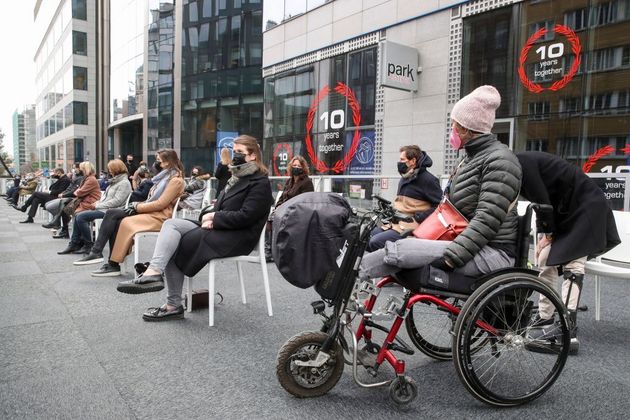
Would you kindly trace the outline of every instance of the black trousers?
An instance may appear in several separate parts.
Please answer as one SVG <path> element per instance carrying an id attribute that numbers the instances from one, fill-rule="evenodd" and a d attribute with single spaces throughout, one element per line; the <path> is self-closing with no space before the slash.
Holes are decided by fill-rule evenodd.
<path id="1" fill-rule="evenodd" d="M 98 236 L 92 248 L 92 253 L 101 253 L 109 241 L 110 253 L 114 246 L 116 236 L 121 222 L 127 215 L 124 210 L 115 208 L 117 209 L 109 209 L 106 211 L 100 227 Z"/>
<path id="2" fill-rule="evenodd" d="M 52 195 L 48 193 L 44 192 L 34 192 L 25 203 L 24 206 L 26 207 L 30 206 L 28 213 L 28 217 L 32 218 L 36 215 L 37 209 L 40 205 L 42 206 L 46 203 L 56 198 Z"/>

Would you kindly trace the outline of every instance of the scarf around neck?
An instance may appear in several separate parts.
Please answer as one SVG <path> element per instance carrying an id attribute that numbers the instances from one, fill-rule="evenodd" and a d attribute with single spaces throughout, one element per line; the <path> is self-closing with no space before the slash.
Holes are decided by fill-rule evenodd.
<path id="1" fill-rule="evenodd" d="M 157 200 L 165 190 L 168 183 L 171 178 L 177 175 L 177 171 L 173 169 L 164 169 L 155 176 L 154 176 L 152 180 L 154 184 L 150 191 L 146 202 L 152 202 Z"/>
<path id="2" fill-rule="evenodd" d="M 252 161 L 239 165 L 234 166 L 232 165 L 227 165 L 233 176 L 228 180 L 225 189 L 226 194 L 231 187 L 237 183 L 241 178 L 251 175 L 258 171 L 258 167 L 254 161 Z"/>

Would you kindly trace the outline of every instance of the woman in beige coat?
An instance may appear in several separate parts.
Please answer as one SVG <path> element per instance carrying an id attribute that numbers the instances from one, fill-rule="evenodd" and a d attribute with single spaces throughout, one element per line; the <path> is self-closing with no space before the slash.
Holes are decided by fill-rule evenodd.
<path id="1" fill-rule="evenodd" d="M 98 237 L 88 256 L 74 262 L 75 265 L 83 265 L 99 263 L 103 261 L 102 251 L 109 240 L 110 248 L 110 254 L 109 261 L 96 271 L 92 272 L 93 276 L 99 277 L 120 275 L 120 265 L 131 249 L 134 235 L 139 232 L 159 232 L 163 223 L 172 216 L 177 199 L 181 196 L 184 190 L 183 167 L 175 151 L 171 149 L 164 149 L 157 152 L 154 168 L 159 172 L 153 179 L 154 183 L 147 200 L 141 203 L 132 203 L 125 209 L 109 209 L 106 213 L 101 226 Z"/>

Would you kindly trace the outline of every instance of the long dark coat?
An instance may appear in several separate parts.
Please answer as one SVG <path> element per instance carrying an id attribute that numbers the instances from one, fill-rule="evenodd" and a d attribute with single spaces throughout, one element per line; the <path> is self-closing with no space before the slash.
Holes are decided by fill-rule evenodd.
<path id="1" fill-rule="evenodd" d="M 601 189 L 578 167 L 557 156 L 541 152 L 522 152 L 516 154 L 523 170 L 521 194 L 525 199 L 535 203 L 553 205 L 553 212 L 537 214 L 538 226 L 539 231 L 555 234 L 547 262 L 549 266 L 563 265 L 575 259 L 586 256 L 593 257 L 602 254 L 620 243 L 612 211 Z"/>
<path id="2" fill-rule="evenodd" d="M 182 236 L 174 261 L 186 276 L 193 276 L 198 272 L 212 259 L 249 254 L 255 247 L 265 224 L 273 201 L 270 183 L 267 176 L 258 172 L 247 177 L 242 178 L 226 192 L 222 191 L 214 205 L 215 216 L 213 222 L 213 229 L 207 230 L 200 227 L 192 230 Z"/>

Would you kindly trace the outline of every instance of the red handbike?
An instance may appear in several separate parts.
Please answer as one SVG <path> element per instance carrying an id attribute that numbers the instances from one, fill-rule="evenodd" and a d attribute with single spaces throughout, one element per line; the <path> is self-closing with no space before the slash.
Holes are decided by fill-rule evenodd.
<path id="1" fill-rule="evenodd" d="M 440 360 L 453 359 L 457 373 L 464 387 L 477 399 L 494 406 L 514 406 L 528 402 L 544 394 L 558 378 L 566 362 L 570 343 L 567 311 L 556 293 L 537 279 L 537 272 L 526 267 L 530 238 L 531 213 L 538 206 L 532 203 L 519 221 L 518 257 L 514 267 L 474 278 L 424 267 L 420 269 L 403 271 L 374 283 L 373 281 L 356 282 L 358 269 L 372 230 L 381 222 L 404 216 L 398 215 L 387 200 L 376 197 L 378 204 L 375 209 L 356 217 L 354 235 L 346 243 L 345 254 L 335 278 L 336 289 L 333 298 L 312 302 L 314 313 L 322 317 L 324 326 L 318 331 L 302 332 L 289 339 L 278 352 L 276 371 L 281 387 L 298 398 L 322 396 L 332 389 L 341 377 L 345 363 L 351 365 L 353 378 L 359 386 L 368 388 L 388 385 L 391 400 L 402 407 L 410 403 L 417 397 L 417 384 L 405 372 L 405 362 L 396 353 L 411 355 L 416 351 L 398 335 L 404 322 L 415 347 L 432 358 Z M 543 340 L 528 336 L 539 295 L 545 295 L 555 308 L 557 315 L 554 335 Z M 376 303 L 383 286 L 395 282 L 404 287 L 401 296 L 392 296 L 378 309 Z M 390 364 L 395 374 L 394 378 L 368 383 L 359 376 L 359 369 L 365 370 L 369 377 L 377 378 L 384 363 Z M 387 335 L 382 342 L 373 341 L 375 329 Z M 388 327 L 377 322 L 388 317 L 394 321 Z"/>

